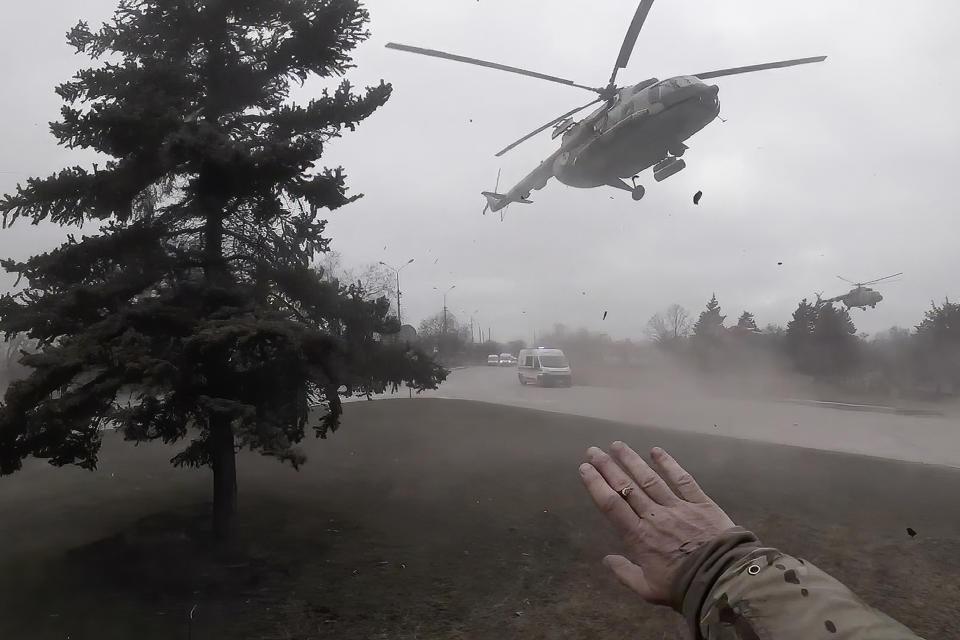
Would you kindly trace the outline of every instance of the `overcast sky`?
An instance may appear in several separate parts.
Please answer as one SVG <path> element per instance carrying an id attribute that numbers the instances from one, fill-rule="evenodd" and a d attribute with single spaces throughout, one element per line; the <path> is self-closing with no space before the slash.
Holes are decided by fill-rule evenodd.
<path id="1" fill-rule="evenodd" d="M 492 189 L 500 168 L 504 192 L 557 146 L 546 132 L 499 160 L 493 154 L 508 143 L 590 98 L 586 92 L 525 77 L 384 49 L 389 41 L 445 50 L 567 77 L 590 86 L 605 84 L 637 3 L 633 0 L 407 0 L 370 0 L 372 38 L 358 49 L 352 80 L 361 86 L 386 79 L 396 88 L 392 100 L 354 133 L 329 148 L 325 162 L 346 167 L 352 189 L 367 197 L 331 215 L 329 233 L 348 264 L 416 261 L 403 272 L 404 320 L 415 324 L 443 305 L 438 289 L 456 285 L 448 300 L 454 314 L 475 317 L 496 339 L 525 338 L 556 321 L 638 339 L 650 315 L 676 301 L 697 314 L 714 291 L 731 321 L 745 308 L 755 313 L 759 324 L 786 323 L 798 300 L 822 290 L 829 297 L 846 291 L 837 274 L 860 281 L 905 271 L 900 281 L 879 288 L 887 298 L 874 310 L 852 312 L 859 329 L 872 332 L 917 323 L 932 299 L 960 298 L 960 223 L 953 195 L 960 171 L 958 4 L 944 1 L 854 3 L 823 0 L 792 3 L 757 0 L 661 0 L 653 6 L 629 67 L 618 76 L 621 83 L 798 57 L 828 55 L 825 63 L 717 79 L 722 117 L 688 141 L 687 169 L 658 185 L 648 171 L 640 178 L 648 193 L 641 203 L 614 189 L 577 190 L 554 182 L 532 196 L 536 204 L 511 206 L 504 217 L 482 214 L 482 190 Z M 89 160 L 82 154 L 57 148 L 46 124 L 59 116 L 54 86 L 86 63 L 66 46 L 63 34 L 81 17 L 95 25 L 110 16 L 116 0 L 36 0 L 4 7 L 0 31 L 0 65 L 6 88 L 1 108 L 0 192 L 11 192 L 19 181 Z M 0 233 L 0 256 L 21 258 L 58 245 L 67 231 L 21 223 Z M 704 191 L 699 207 L 691 202 L 697 190 Z M 319 90 L 309 84 L 301 98 Z"/>

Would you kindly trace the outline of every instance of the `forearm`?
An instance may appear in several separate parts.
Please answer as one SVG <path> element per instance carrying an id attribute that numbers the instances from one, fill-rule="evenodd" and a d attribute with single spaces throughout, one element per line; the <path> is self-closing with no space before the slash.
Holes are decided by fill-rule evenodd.
<path id="1" fill-rule="evenodd" d="M 808 562 L 786 555 L 775 549 L 763 547 L 751 532 L 736 528 L 723 533 L 691 554 L 687 559 L 674 590 L 672 605 L 685 616 L 695 640 L 798 640 L 819 637 L 826 637 L 848 640 L 917 640 L 918 636 L 886 615 L 868 606 L 841 583 Z"/>

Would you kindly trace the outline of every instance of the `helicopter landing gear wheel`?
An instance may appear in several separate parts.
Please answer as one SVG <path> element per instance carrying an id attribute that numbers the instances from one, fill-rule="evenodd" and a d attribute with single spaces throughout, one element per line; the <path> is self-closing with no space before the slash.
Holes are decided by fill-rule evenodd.
<path id="1" fill-rule="evenodd" d="M 636 185 L 631 192 L 632 199 L 635 201 L 639 201 L 644 197 L 645 193 L 645 188 L 641 185 Z"/>
<path id="2" fill-rule="evenodd" d="M 684 144 L 683 146 L 674 147 L 669 149 L 669 153 L 673 156 L 678 158 L 683 156 L 687 148 Z"/>

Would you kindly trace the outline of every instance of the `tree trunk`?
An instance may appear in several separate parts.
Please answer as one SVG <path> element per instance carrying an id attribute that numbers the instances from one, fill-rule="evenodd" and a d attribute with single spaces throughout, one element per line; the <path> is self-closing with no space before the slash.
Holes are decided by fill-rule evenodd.
<path id="1" fill-rule="evenodd" d="M 213 512 L 213 532 L 216 540 L 225 541 L 232 537 L 237 500 L 236 459 L 232 426 L 228 417 L 214 416 L 211 420 L 210 442 L 214 483 Z"/>

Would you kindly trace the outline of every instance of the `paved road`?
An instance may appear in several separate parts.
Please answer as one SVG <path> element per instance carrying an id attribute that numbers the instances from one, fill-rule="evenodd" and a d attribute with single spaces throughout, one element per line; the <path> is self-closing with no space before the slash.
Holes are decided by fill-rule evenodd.
<path id="1" fill-rule="evenodd" d="M 809 406 L 792 402 L 764 401 L 706 395 L 702 390 L 666 383 L 658 388 L 632 389 L 628 390 L 590 387 L 542 388 L 519 385 L 514 368 L 473 367 L 454 371 L 438 391 L 425 393 L 426 397 L 474 400 L 657 427 L 902 460 L 960 467 L 960 420 L 955 416 L 910 416 L 879 412 L 842 410 L 825 406 Z"/>

